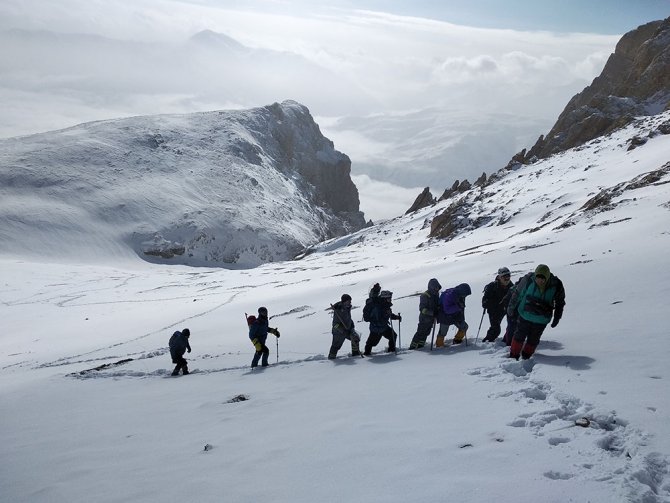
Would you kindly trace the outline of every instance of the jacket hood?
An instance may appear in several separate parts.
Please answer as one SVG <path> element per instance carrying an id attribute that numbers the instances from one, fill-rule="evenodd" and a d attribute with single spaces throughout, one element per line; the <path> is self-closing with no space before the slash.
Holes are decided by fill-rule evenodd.
<path id="1" fill-rule="evenodd" d="M 437 293 L 441 288 L 441 286 L 438 280 L 434 278 L 433 278 L 429 280 L 428 285 L 428 289 L 429 291 L 433 291 Z"/>
<path id="2" fill-rule="evenodd" d="M 460 298 L 461 297 L 465 297 L 471 294 L 471 287 L 466 283 L 462 283 L 464 284 L 460 284 L 454 288 L 454 290 Z"/>

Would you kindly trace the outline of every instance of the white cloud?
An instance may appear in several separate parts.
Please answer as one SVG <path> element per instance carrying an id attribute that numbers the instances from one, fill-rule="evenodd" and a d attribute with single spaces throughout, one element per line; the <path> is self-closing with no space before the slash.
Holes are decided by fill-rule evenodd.
<path id="1" fill-rule="evenodd" d="M 410 188 L 400 187 L 391 183 L 375 181 L 366 175 L 354 175 L 352 178 L 358 189 L 361 203 L 361 209 L 365 214 L 366 219 L 375 222 L 392 217 L 403 215 L 412 204 L 424 188 Z"/>
<path id="2" fill-rule="evenodd" d="M 433 20 L 365 11 L 330 10 L 298 15 L 281 14 L 289 9 L 275 8 L 273 13 L 217 7 L 213 4 L 200 4 L 159 0 L 139 0 L 135 2 L 110 2 L 75 0 L 48 2 L 41 0 L 6 0 L 0 7 L 0 28 L 44 29 L 65 33 L 88 33 L 127 41 L 125 48 L 114 57 L 96 58 L 96 53 L 87 53 L 84 43 L 73 52 L 48 52 L 48 58 L 42 58 L 34 46 L 25 78 L 35 78 L 31 73 L 58 72 L 57 63 L 67 72 L 77 60 L 77 75 L 98 86 L 101 94 L 132 93 L 135 86 L 156 95 L 191 94 L 199 101 L 215 103 L 245 101 L 237 98 L 229 82 L 249 78 L 249 74 L 231 67 L 222 67 L 216 59 L 173 58 L 174 43 L 180 44 L 192 34 L 205 29 L 225 33 L 248 46 L 294 53 L 334 73 L 342 80 L 333 86 L 315 90 L 346 102 L 346 94 L 367 95 L 367 105 L 356 103 L 356 109 L 383 111 L 423 107 L 450 100 L 444 86 L 460 87 L 474 81 L 482 84 L 467 90 L 454 88 L 460 102 L 473 103 L 486 96 L 491 80 L 498 85 L 512 85 L 522 80 L 539 88 L 558 82 L 562 85 L 579 80 L 578 88 L 598 70 L 598 63 L 614 46 L 617 37 L 578 34 L 557 36 L 544 32 L 521 32 L 464 27 Z M 318 99 L 292 84 L 305 80 L 305 74 L 284 68 L 293 77 L 252 82 L 257 97 L 254 104 L 291 98 L 303 101 L 317 114 L 325 114 Z M 11 65 L 4 72 L 3 81 L 25 55 L 24 47 L 14 45 Z M 117 89 L 124 82 L 126 89 Z"/>

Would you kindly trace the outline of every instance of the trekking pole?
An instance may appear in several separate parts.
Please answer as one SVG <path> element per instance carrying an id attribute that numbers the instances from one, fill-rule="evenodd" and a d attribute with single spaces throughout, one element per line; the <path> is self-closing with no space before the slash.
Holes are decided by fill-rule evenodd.
<path id="1" fill-rule="evenodd" d="M 276 363 L 278 363 L 279 355 L 279 350 L 278 341 L 279 337 L 276 337 Z"/>
<path id="2" fill-rule="evenodd" d="M 486 312 L 486 308 L 484 308 L 483 311 L 479 326 L 477 335 L 475 343 L 476 346 L 477 344 L 477 343 L 481 328 L 483 321 L 484 315 Z"/>
<path id="3" fill-rule="evenodd" d="M 434 350 L 433 349 L 434 338 L 435 334 L 436 324 L 436 319 L 434 319 L 433 324 L 432 334 L 431 338 L 431 342 L 430 351 Z"/>
<path id="4" fill-rule="evenodd" d="M 398 321 L 398 342 L 397 349 L 400 350 L 401 348 L 401 320 L 400 318 Z M 401 313 L 399 311 L 398 315 L 401 319 Z"/>
<path id="5" fill-rule="evenodd" d="M 394 351 L 397 356 L 399 347 L 398 345 L 399 341 L 399 337 L 398 335 L 393 328 L 393 325 L 392 320 L 390 320 L 391 324 L 392 334 L 394 346 Z M 398 326 L 400 326 L 400 322 L 398 322 Z"/>

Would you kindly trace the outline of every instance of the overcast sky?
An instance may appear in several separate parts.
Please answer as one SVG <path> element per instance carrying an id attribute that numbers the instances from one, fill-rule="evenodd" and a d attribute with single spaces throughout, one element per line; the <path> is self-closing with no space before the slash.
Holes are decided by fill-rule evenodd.
<path id="1" fill-rule="evenodd" d="M 316 118 L 394 113 L 431 107 L 516 115 L 550 124 L 573 94 L 581 90 L 599 73 L 621 35 L 643 23 L 670 16 L 670 0 L 565 0 L 549 2 L 525 0 L 412 1 L 382 0 L 314 2 L 306 0 L 192 1 L 148 0 L 116 1 L 94 0 L 2 0 L 0 8 L 0 138 L 55 129 L 87 121 L 135 115 L 188 112 L 257 106 L 293 98 L 307 105 Z M 220 44 L 186 42 L 203 29 L 224 34 L 256 51 L 252 59 L 222 55 Z M 349 145 L 351 151 L 369 151 L 372 141 Z"/>

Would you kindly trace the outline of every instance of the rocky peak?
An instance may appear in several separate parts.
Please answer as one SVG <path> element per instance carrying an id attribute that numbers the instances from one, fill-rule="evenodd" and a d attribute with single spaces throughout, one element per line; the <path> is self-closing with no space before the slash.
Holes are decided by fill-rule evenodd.
<path id="1" fill-rule="evenodd" d="M 515 156 L 514 163 L 527 163 L 536 158 L 543 158 L 579 145 L 624 126 L 631 122 L 635 116 L 656 114 L 670 107 L 670 18 L 647 23 L 624 35 L 618 43 L 614 52 L 609 58 L 602 72 L 590 85 L 571 99 L 546 137 L 542 135 L 528 152 L 521 152 Z"/>
<path id="2" fill-rule="evenodd" d="M 468 191 L 472 186 L 470 182 L 466 179 L 462 181 L 456 180 L 451 188 L 445 190 L 439 200 L 440 201 L 453 197 L 454 195 Z"/>
<path id="3" fill-rule="evenodd" d="M 423 191 L 417 197 L 411 207 L 407 210 L 405 214 L 408 214 L 431 205 L 435 203 L 436 200 L 430 191 L 430 187 L 425 187 Z"/>

